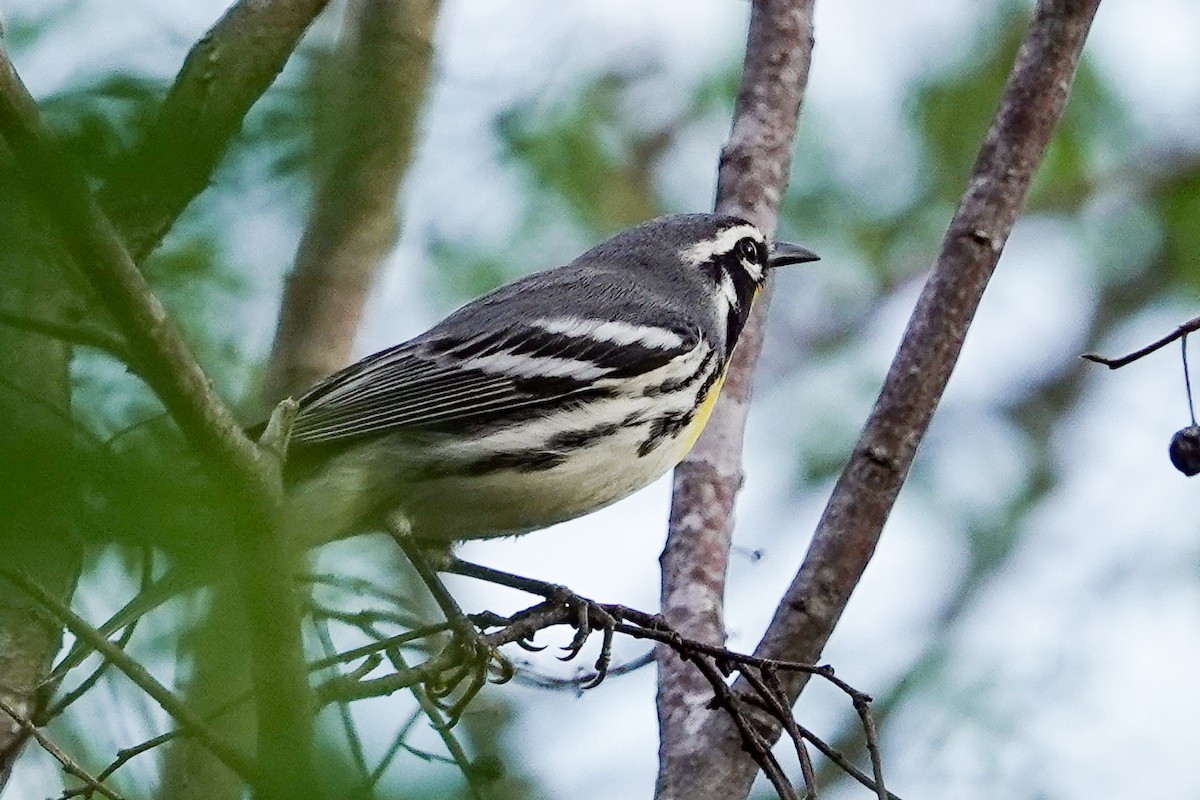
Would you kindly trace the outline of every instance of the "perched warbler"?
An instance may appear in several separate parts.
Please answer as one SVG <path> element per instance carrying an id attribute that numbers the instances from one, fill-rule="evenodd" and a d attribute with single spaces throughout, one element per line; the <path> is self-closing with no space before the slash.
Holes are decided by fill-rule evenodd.
<path id="1" fill-rule="evenodd" d="M 300 397 L 285 468 L 289 484 L 288 527 L 315 543 L 402 522 L 416 539 L 433 544 L 523 533 L 589 513 L 626 496 L 664 474 L 687 454 L 709 417 L 740 334 L 770 268 L 818 258 L 797 244 L 769 243 L 755 225 L 726 214 L 686 214 L 659 218 L 623 231 L 568 264 L 521 278 L 465 305 L 425 333 L 355 363 L 315 385 Z"/>

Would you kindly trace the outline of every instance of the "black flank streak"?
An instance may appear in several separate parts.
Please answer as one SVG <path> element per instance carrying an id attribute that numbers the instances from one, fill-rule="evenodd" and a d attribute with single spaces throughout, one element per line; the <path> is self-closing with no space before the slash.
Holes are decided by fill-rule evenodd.
<path id="1" fill-rule="evenodd" d="M 639 457 L 643 457 L 652 452 L 667 438 L 673 438 L 689 425 L 694 415 L 694 409 L 681 412 L 671 412 L 655 418 L 650 424 L 650 430 L 646 439 L 639 445 L 638 452 Z"/>
<path id="2" fill-rule="evenodd" d="M 674 438 L 690 424 L 696 411 L 715 386 L 721 375 L 721 369 L 708 370 L 697 392 L 692 409 L 682 412 L 671 412 L 656 418 L 651 422 L 648 436 L 638 447 L 638 456 L 646 456 L 655 449 L 667 438 Z M 698 370 L 688 382 L 694 382 L 705 370 Z"/>
<path id="3" fill-rule="evenodd" d="M 551 449 L 575 449 L 585 447 L 598 439 L 613 435 L 620 429 L 620 425 L 616 423 L 603 423 L 590 428 L 562 432 L 550 438 L 546 446 Z"/>
<path id="4" fill-rule="evenodd" d="M 629 414 L 622 420 L 621 425 L 623 427 L 631 427 L 642 424 L 646 418 L 646 411 L 638 411 Z"/>
<path id="5" fill-rule="evenodd" d="M 679 391 L 686 389 L 700 379 L 709 368 L 714 357 L 714 351 L 710 350 L 705 355 L 696 371 L 686 376 L 669 379 L 655 386 L 646 387 L 643 391 L 643 395 L 647 397 L 654 397 Z"/>
<path id="6" fill-rule="evenodd" d="M 479 476 L 502 470 L 509 470 L 519 472 L 536 472 L 548 470 L 563 464 L 567 459 L 566 454 L 537 449 L 499 453 L 461 465 L 454 470 L 456 474 L 466 476 Z"/>
<path id="7" fill-rule="evenodd" d="M 695 405 L 698 407 L 704 400 L 720 378 L 723 370 L 718 369 L 714 369 L 707 374 L 696 395 Z"/>

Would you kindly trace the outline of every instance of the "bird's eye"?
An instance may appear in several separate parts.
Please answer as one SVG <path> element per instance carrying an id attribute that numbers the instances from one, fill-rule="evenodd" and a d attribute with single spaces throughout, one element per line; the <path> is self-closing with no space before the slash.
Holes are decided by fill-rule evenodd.
<path id="1" fill-rule="evenodd" d="M 758 244 L 753 238 L 747 237 L 738 241 L 735 248 L 737 255 L 742 259 L 751 263 L 757 263 L 759 260 L 759 253 Z"/>

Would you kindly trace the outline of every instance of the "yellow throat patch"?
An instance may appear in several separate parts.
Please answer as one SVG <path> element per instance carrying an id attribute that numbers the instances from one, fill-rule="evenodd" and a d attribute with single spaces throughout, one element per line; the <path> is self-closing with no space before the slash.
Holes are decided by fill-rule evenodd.
<path id="1" fill-rule="evenodd" d="M 685 444 L 680 459 L 687 455 L 695 444 L 706 425 L 718 398 L 726 376 L 724 369 L 712 387 L 696 409 L 691 426 L 685 434 Z"/>

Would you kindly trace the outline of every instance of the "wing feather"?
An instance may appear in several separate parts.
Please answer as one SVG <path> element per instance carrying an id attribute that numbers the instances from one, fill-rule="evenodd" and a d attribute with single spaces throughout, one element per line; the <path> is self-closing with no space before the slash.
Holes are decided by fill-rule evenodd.
<path id="1" fill-rule="evenodd" d="M 300 409 L 293 428 L 292 441 L 300 445 L 336 443 L 392 431 L 435 431 L 488 423 L 503 423 L 508 416 L 519 417 L 537 408 L 578 400 L 598 392 L 596 381 L 651 372 L 692 349 L 699 341 L 698 332 L 678 336 L 678 347 L 640 346 L 626 342 L 557 334 L 529 325 L 520 325 L 482 335 L 457 336 L 437 328 L 418 338 L 366 358 L 323 381 L 300 398 Z"/>

